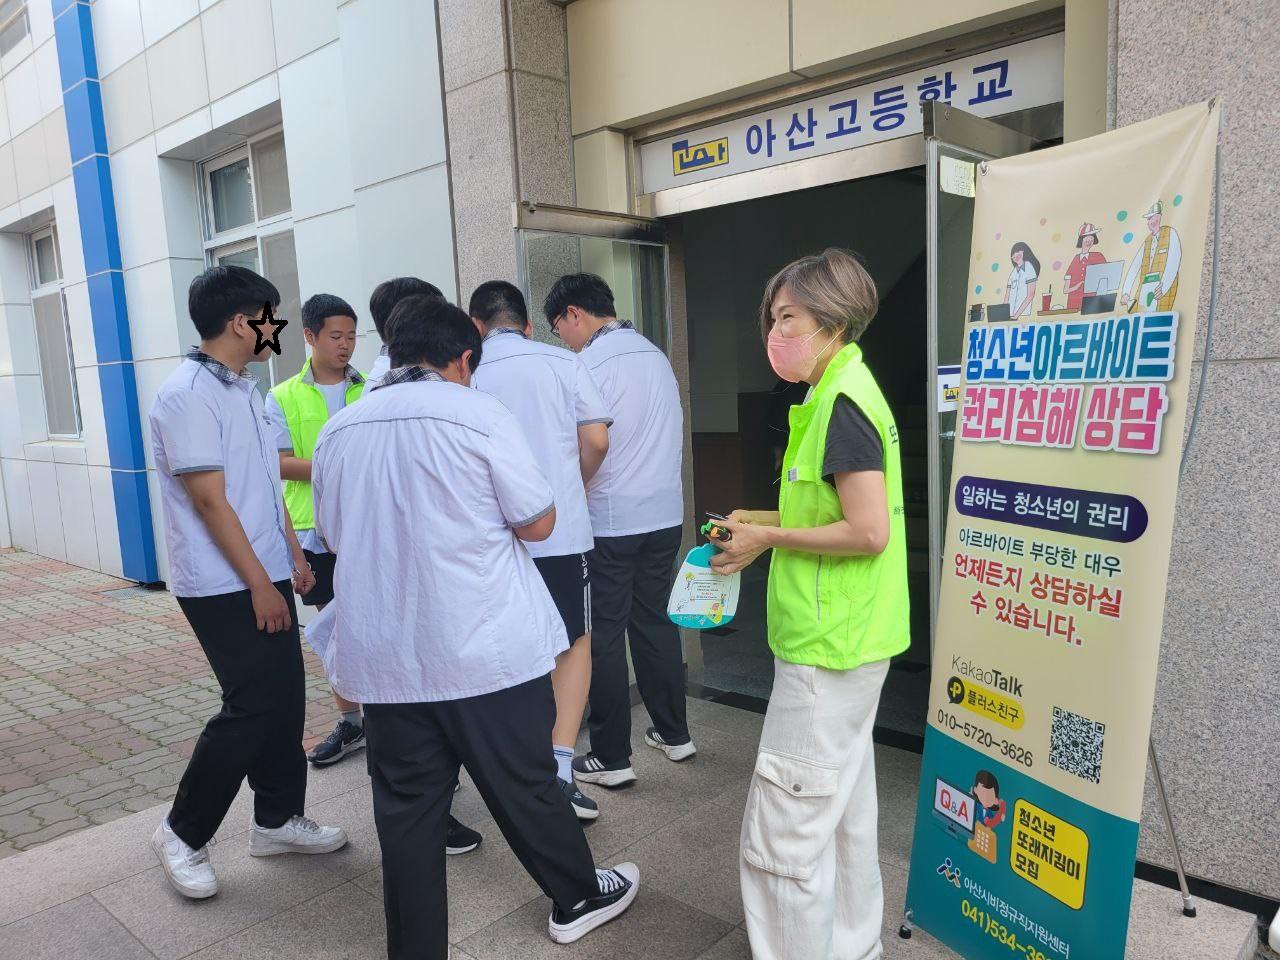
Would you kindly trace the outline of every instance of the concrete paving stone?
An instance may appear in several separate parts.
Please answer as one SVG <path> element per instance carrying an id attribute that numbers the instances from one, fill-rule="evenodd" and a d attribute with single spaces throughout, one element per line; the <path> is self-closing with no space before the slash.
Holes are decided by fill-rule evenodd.
<path id="1" fill-rule="evenodd" d="M 881 861 L 881 870 L 884 893 L 884 915 L 881 934 L 885 960 L 954 960 L 959 956 L 918 926 L 909 940 L 903 940 L 898 932 L 902 923 L 908 873 L 905 867 Z"/>
<path id="2" fill-rule="evenodd" d="M 764 723 L 764 715 L 718 703 L 690 697 L 687 701 L 687 716 L 690 723 L 714 728 L 722 731 L 755 738 L 757 742 Z"/>
<path id="3" fill-rule="evenodd" d="M 284 855 L 270 858 L 251 858 L 246 838 L 237 838 L 237 842 L 212 844 L 209 855 L 218 879 L 219 893 L 207 901 L 189 901 L 172 889 L 158 866 L 95 891 L 93 896 L 128 930 L 161 960 L 176 960 L 341 885 L 344 881 L 324 867 L 325 856 Z"/>
<path id="4" fill-rule="evenodd" d="M 734 928 L 708 950 L 699 956 L 698 960 L 752 960 L 748 936 L 742 928 Z"/>
<path id="5" fill-rule="evenodd" d="M 651 887 L 732 924 L 740 923 L 743 919 L 738 866 L 740 819 L 729 815 L 723 808 L 708 802 L 621 851 L 615 859 L 637 862 Z"/>
<path id="6" fill-rule="evenodd" d="M 3 956 L 28 960 L 153 960 L 152 955 L 99 904 L 88 895 L 79 898 L 10 924 L 0 929 L 0 952 Z"/>
<path id="7" fill-rule="evenodd" d="M 72 818 L 46 824 L 36 830 L 23 832 L 15 841 L 15 846 L 20 850 L 27 850 L 67 834 L 89 826 L 93 823 L 87 816 L 77 815 Z"/>
<path id="8" fill-rule="evenodd" d="M 192 955 L 192 960 L 384 960 L 386 955 L 385 924 L 381 903 L 353 884 L 347 883 L 233 935 Z"/>
<path id="9" fill-rule="evenodd" d="M 665 960 L 694 960 L 727 934 L 734 926 L 665 895 L 653 886 L 647 887 L 642 873 L 640 893 L 626 914 L 591 933 L 570 948 L 574 960 L 651 960 L 659 957 Z M 539 899 L 506 916 L 458 945 L 479 960 L 506 960 L 517 957 L 523 960 L 564 959 L 567 949 L 551 941 L 547 932 L 549 907 L 544 899 Z"/>
<path id="10" fill-rule="evenodd" d="M 1240 947 L 1254 932 L 1254 920 L 1249 915 L 1210 901 L 1197 899 L 1197 918 L 1183 917 L 1181 896 L 1178 891 L 1138 880 L 1134 884 L 1129 931 L 1125 955 L 1126 960 L 1197 960 L 1220 957 L 1224 960 L 1235 960 Z"/>

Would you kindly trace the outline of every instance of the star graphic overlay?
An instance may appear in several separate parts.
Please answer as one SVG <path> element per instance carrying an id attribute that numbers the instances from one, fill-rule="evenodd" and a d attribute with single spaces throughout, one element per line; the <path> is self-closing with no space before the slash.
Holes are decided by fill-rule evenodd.
<path id="1" fill-rule="evenodd" d="M 249 325 L 254 329 L 256 338 L 254 349 L 255 354 L 259 353 L 265 348 L 272 350 L 277 356 L 281 355 L 282 350 L 279 340 L 280 332 L 288 323 L 287 319 L 276 319 L 272 306 L 269 301 L 265 302 L 261 318 L 249 319 Z"/>

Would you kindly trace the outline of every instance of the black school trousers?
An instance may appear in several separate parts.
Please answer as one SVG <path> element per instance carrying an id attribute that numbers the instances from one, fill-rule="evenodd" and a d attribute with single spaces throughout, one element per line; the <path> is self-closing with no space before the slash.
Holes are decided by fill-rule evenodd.
<path id="1" fill-rule="evenodd" d="M 256 823 L 267 828 L 279 827 L 304 810 L 307 765 L 302 745 L 305 716 L 304 671 L 294 597 L 289 580 L 274 584 L 288 603 L 292 624 L 288 630 L 272 633 L 258 630 L 249 590 L 198 598 L 178 598 L 179 605 L 190 623 L 222 690 L 222 709 L 205 725 L 178 787 L 169 816 L 170 827 L 187 844 L 197 850 L 213 838 L 246 776 L 254 793 Z"/>
<path id="2" fill-rule="evenodd" d="M 683 744 L 691 740 L 687 727 L 683 654 L 679 631 L 666 615 L 681 538 L 680 526 L 620 537 L 597 537 L 587 557 L 592 586 L 592 674 L 589 695 L 589 725 L 592 753 L 609 765 L 626 762 L 631 755 L 631 708 L 627 661 L 628 640 L 638 689 L 655 727 L 669 744 Z"/>
<path id="3" fill-rule="evenodd" d="M 388 952 L 389 960 L 445 960 L 449 950 L 445 850 L 450 806 L 460 765 L 466 768 L 509 845 L 531 877 L 552 901 L 567 909 L 599 893 L 592 856 L 580 824 L 556 780 L 556 767 L 550 747 L 556 707 L 549 674 L 517 686 L 476 697 L 428 703 L 364 704 L 368 765 L 372 781 L 374 818 L 381 849 Z"/>

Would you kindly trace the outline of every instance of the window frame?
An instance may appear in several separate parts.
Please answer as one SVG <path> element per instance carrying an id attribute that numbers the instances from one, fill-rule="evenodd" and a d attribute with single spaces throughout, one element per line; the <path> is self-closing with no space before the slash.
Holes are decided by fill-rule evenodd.
<path id="1" fill-rule="evenodd" d="M 50 440 L 67 441 L 80 441 L 83 437 L 83 418 L 81 413 L 73 345 L 71 335 L 56 223 L 51 223 L 26 235 L 33 331 L 37 345 L 37 362 L 39 363 L 41 329 L 36 316 L 36 301 L 56 296 L 61 314 L 61 328 L 75 423 L 75 433 L 55 432 L 49 421 L 49 409 L 43 393 L 47 390 L 42 362 L 40 376 L 43 412 L 47 436 Z M 52 281 L 41 282 L 36 249 L 37 242 L 49 238 L 52 242 L 56 275 Z"/>
<path id="2" fill-rule="evenodd" d="M 289 209 L 267 217 L 259 217 L 258 185 L 255 178 L 256 146 L 267 139 L 281 138 L 285 152 L 286 177 L 288 168 L 288 146 L 281 123 L 246 138 L 235 146 L 196 163 L 202 220 L 203 248 L 207 268 L 216 265 L 220 256 L 251 248 L 256 249 L 259 272 L 266 276 L 266 260 L 263 241 L 279 234 L 293 231 L 292 196 Z M 244 225 L 218 232 L 214 228 L 212 173 L 246 159 L 248 160 L 249 194 L 253 219 Z M 266 361 L 269 382 L 268 387 L 273 387 L 286 378 L 277 368 L 277 357 L 271 354 Z"/>
<path id="3" fill-rule="evenodd" d="M 4 35 L 9 29 L 19 23 L 23 23 L 23 30 L 14 43 L 3 55 L 6 56 L 21 43 L 23 39 L 30 37 L 30 21 L 28 11 L 29 3 L 24 0 L 16 10 L 7 19 L 0 23 L 0 36 Z"/>

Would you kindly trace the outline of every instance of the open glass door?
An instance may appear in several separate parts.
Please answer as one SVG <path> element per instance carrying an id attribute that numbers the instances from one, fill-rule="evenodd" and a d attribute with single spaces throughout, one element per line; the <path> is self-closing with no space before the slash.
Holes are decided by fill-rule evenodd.
<path id="1" fill-rule="evenodd" d="M 603 277 L 614 293 L 617 317 L 632 322 L 637 330 L 666 352 L 670 349 L 667 230 L 661 221 L 618 214 L 537 204 L 521 200 L 516 206 L 515 226 L 517 230 L 520 284 L 528 300 L 536 338 L 553 344 L 558 342 L 550 330 L 540 308 L 552 285 L 563 275 L 586 271 Z"/>
<path id="2" fill-rule="evenodd" d="M 971 305 L 1002 300 L 1005 272 L 993 273 L 992 290 L 970 291 L 968 285 L 971 260 L 974 196 L 983 161 L 1030 151 L 1032 137 L 933 100 L 923 105 L 926 160 L 926 218 L 929 372 L 928 421 L 930 550 L 931 650 L 935 633 L 943 547 L 950 504 L 948 500 L 958 411 L 951 407 L 941 388 L 947 383 L 958 384 L 965 329 Z M 991 239 L 996 245 L 987 259 L 1004 263 L 1008 244 Z"/>

